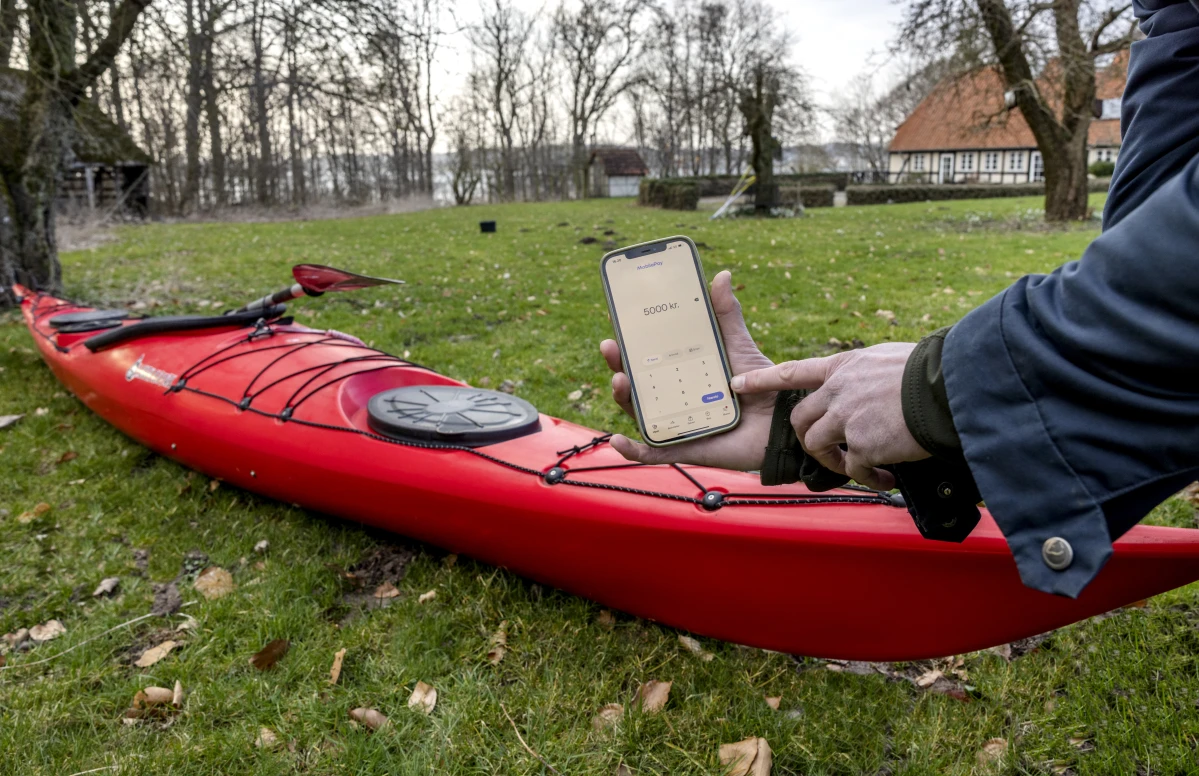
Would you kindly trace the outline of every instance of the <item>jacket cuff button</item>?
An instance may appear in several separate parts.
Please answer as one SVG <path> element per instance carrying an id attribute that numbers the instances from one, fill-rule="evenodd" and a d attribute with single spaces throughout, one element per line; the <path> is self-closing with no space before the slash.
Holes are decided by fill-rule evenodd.
<path id="1" fill-rule="evenodd" d="M 1044 563 L 1052 570 L 1061 571 L 1069 567 L 1073 561 L 1074 555 L 1071 545 L 1064 539 L 1060 537 L 1053 537 L 1048 539 L 1043 543 L 1041 552 Z"/>

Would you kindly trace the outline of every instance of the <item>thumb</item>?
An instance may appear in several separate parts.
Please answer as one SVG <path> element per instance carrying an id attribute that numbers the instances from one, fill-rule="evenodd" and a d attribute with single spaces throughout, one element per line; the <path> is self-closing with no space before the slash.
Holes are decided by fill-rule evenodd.
<path id="1" fill-rule="evenodd" d="M 729 386 L 739 394 L 747 394 L 796 389 L 816 389 L 822 386 L 828 376 L 830 364 L 828 358 L 815 358 L 806 360 L 785 362 L 773 366 L 743 373 L 732 378 Z"/>

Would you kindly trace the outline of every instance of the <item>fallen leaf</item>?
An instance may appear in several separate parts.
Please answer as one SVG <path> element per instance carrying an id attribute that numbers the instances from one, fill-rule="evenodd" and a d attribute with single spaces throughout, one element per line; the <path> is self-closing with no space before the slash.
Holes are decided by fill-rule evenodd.
<path id="1" fill-rule="evenodd" d="M 418 681 L 408 701 L 408 707 L 412 709 L 418 709 L 422 711 L 426 714 L 431 714 L 436 706 L 437 700 L 437 690 L 433 687 L 422 681 Z"/>
<path id="2" fill-rule="evenodd" d="M 1086 735 L 1070 737 L 1068 740 L 1071 746 L 1084 753 L 1094 751 L 1095 747 L 1089 736 Z"/>
<path id="3" fill-rule="evenodd" d="M 266 670 L 274 666 L 287 652 L 290 646 L 289 641 L 285 639 L 276 639 L 267 644 L 266 646 L 249 658 L 249 663 L 260 671 Z"/>
<path id="4" fill-rule="evenodd" d="M 25 512 L 18 516 L 18 523 L 27 524 L 37 518 L 47 513 L 52 509 L 48 503 L 42 502 L 36 505 L 32 510 Z"/>
<path id="5" fill-rule="evenodd" d="M 614 776 L 633 776 L 633 771 L 627 766 L 623 763 L 620 763 L 617 768 L 615 772 Z"/>
<path id="6" fill-rule="evenodd" d="M 993 738 L 988 740 L 976 754 L 976 760 L 980 766 L 985 766 L 989 764 L 1001 761 L 1006 753 L 1008 746 L 1007 740 L 1002 738 Z"/>
<path id="7" fill-rule="evenodd" d="M 1010 662 L 1012 658 L 1012 645 L 1006 643 L 1001 645 L 989 648 L 987 652 L 997 655 L 1006 661 Z"/>
<path id="8" fill-rule="evenodd" d="M 583 392 L 580 390 L 575 390 L 570 392 L 567 397 L 569 401 L 576 401 L 582 398 Z"/>
<path id="9" fill-rule="evenodd" d="M 682 646 L 705 662 L 709 662 L 715 658 L 714 654 L 705 650 L 699 642 L 692 637 L 680 634 L 678 640 Z"/>
<path id="10" fill-rule="evenodd" d="M 2 638 L 10 647 L 14 647 L 30 638 L 30 630 L 26 628 L 19 628 L 16 631 L 4 634 Z"/>
<path id="11" fill-rule="evenodd" d="M 425 593 L 424 593 L 419 596 L 418 603 L 422 604 L 426 603 L 435 599 L 437 594 L 436 590 L 431 590 Z"/>
<path id="12" fill-rule="evenodd" d="M 330 671 L 330 679 L 329 684 L 334 686 L 338 682 L 342 668 L 344 657 L 347 649 L 343 648 L 335 653 L 333 664 Z"/>
<path id="13" fill-rule="evenodd" d="M 182 704 L 184 691 L 181 683 L 178 679 L 174 686 L 171 704 L 176 708 L 180 708 Z"/>
<path id="14" fill-rule="evenodd" d="M 916 686 L 923 688 L 928 688 L 935 684 L 937 680 L 943 677 L 942 671 L 936 669 L 932 669 L 919 676 L 915 681 Z"/>
<path id="15" fill-rule="evenodd" d="M 592 721 L 593 729 L 600 732 L 613 728 L 623 717 L 624 709 L 623 705 L 618 703 L 611 703 L 602 707 L 594 717 Z"/>
<path id="16" fill-rule="evenodd" d="M 143 668 L 150 667 L 163 659 L 177 646 L 177 642 L 171 640 L 167 640 L 156 646 L 146 650 L 134 663 L 135 666 Z"/>
<path id="17" fill-rule="evenodd" d="M 4 429 L 14 425 L 24 417 L 24 414 L 15 414 L 13 415 L 0 415 L 0 429 Z"/>
<path id="18" fill-rule="evenodd" d="M 400 595 L 400 591 L 390 582 L 384 582 L 377 587 L 374 592 L 374 597 L 380 599 L 389 599 L 397 597 Z"/>
<path id="19" fill-rule="evenodd" d="M 61 465 L 76 459 L 79 455 L 73 451 L 67 451 L 62 454 L 57 462 L 60 466 Z"/>
<path id="20" fill-rule="evenodd" d="M 220 486 L 222 482 L 218 479 L 212 479 L 209 483 L 208 488 L 209 492 L 215 492 Z"/>
<path id="21" fill-rule="evenodd" d="M 194 618 L 187 615 L 183 615 L 186 619 L 175 628 L 175 632 L 182 632 L 194 629 L 198 625 L 198 621 Z"/>
<path id="22" fill-rule="evenodd" d="M 882 318 L 888 321 L 892 321 L 896 319 L 896 315 L 893 311 L 885 309 L 877 309 L 874 316 Z"/>
<path id="23" fill-rule="evenodd" d="M 731 766 L 726 772 L 726 776 L 770 776 L 772 764 L 772 752 L 765 738 L 751 737 L 736 743 L 721 745 L 719 749 L 719 758 L 721 763 L 726 766 Z"/>
<path id="24" fill-rule="evenodd" d="M 262 727 L 259 731 L 258 735 L 254 743 L 255 747 L 263 749 L 273 750 L 279 746 L 278 736 L 270 728 Z"/>
<path id="25" fill-rule="evenodd" d="M 772 709 L 777 711 L 780 707 L 781 701 L 781 696 L 765 696 L 765 701 L 768 706 Z"/>
<path id="26" fill-rule="evenodd" d="M 364 725 L 372 731 L 376 731 L 390 725 L 388 718 L 376 709 L 359 707 L 354 709 L 349 712 L 349 716 L 354 720 Z"/>
<path id="27" fill-rule="evenodd" d="M 235 587 L 231 574 L 223 568 L 215 566 L 211 566 L 202 570 L 194 582 L 194 587 L 208 599 L 214 599 L 222 597 L 233 591 Z"/>
<path id="28" fill-rule="evenodd" d="M 120 581 L 120 577 L 109 577 L 102 580 L 91 595 L 95 597 L 110 595 L 116 591 Z"/>
<path id="29" fill-rule="evenodd" d="M 256 543 L 253 549 L 255 553 L 262 554 L 266 553 L 268 550 L 270 545 L 269 540 L 263 539 Z"/>
<path id="30" fill-rule="evenodd" d="M 600 611 L 596 619 L 596 621 L 600 626 L 610 630 L 616 625 L 616 619 L 611 611 L 605 609 Z"/>
<path id="31" fill-rule="evenodd" d="M 174 691 L 163 687 L 147 687 L 134 696 L 134 708 L 149 707 L 161 705 L 170 705 L 174 699 Z"/>
<path id="32" fill-rule="evenodd" d="M 446 568 L 453 568 L 456 564 L 458 560 L 458 554 L 449 554 L 443 559 L 443 563 Z"/>
<path id="33" fill-rule="evenodd" d="M 49 412 L 49 408 L 36 408 L 34 414 L 39 417 L 46 416 Z"/>
<path id="34" fill-rule="evenodd" d="M 58 619 L 51 619 L 45 623 L 37 625 L 29 629 L 29 637 L 34 641 L 40 643 L 55 639 L 66 633 L 66 629 Z"/>
<path id="35" fill-rule="evenodd" d="M 672 683 L 655 680 L 651 680 L 639 686 L 638 697 L 642 710 L 646 713 L 655 714 L 661 711 L 668 701 Z"/>
<path id="36" fill-rule="evenodd" d="M 493 665 L 500 663 L 506 653 L 507 641 L 507 621 L 502 621 L 498 629 L 491 637 L 490 641 L 491 647 L 487 656 L 490 663 Z"/>

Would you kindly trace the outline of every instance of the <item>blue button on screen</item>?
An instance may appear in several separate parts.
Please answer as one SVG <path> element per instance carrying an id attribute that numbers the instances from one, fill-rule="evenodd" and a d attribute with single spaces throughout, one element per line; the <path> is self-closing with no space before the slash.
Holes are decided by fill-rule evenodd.
<path id="1" fill-rule="evenodd" d="M 718 391 L 713 393 L 707 394 L 702 396 L 702 402 L 709 403 L 721 400 L 724 396 L 723 392 Z"/>

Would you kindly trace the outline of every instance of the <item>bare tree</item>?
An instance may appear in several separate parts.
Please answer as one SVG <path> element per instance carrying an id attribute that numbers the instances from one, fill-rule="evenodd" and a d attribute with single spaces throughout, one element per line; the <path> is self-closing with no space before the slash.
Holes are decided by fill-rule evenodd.
<path id="1" fill-rule="evenodd" d="M 499 142 L 500 168 L 500 192 L 504 200 L 516 199 L 516 173 L 517 159 L 516 138 L 518 116 L 525 110 L 531 82 L 525 79 L 529 76 L 526 66 L 527 47 L 533 32 L 533 19 L 516 10 L 509 0 L 492 0 L 482 7 L 482 21 L 468 32 L 477 57 L 475 77 L 487 94 L 489 108 L 488 117 Z"/>
<path id="2" fill-rule="evenodd" d="M 899 34 L 898 47 L 915 52 L 932 50 L 953 51 L 960 62 L 976 67 L 997 66 L 1013 100 L 1030 127 L 1043 158 L 1046 189 L 1045 217 L 1051 221 L 1077 220 L 1087 217 L 1086 147 L 1095 94 L 1096 59 L 1129 46 L 1136 29 L 1127 5 L 1111 6 L 1096 0 L 916 0 L 910 2 Z"/>
<path id="3" fill-rule="evenodd" d="M 8 300 L 12 280 L 36 289 L 57 290 L 61 277 L 55 232 L 55 200 L 60 169 L 73 128 L 73 108 L 108 69 L 150 0 L 124 0 L 113 10 L 105 32 L 82 63 L 76 62 L 78 41 L 78 6 L 69 0 L 30 0 L 25 8 L 29 33 L 27 47 L 29 76 L 20 99 L 18 136 L 0 143 L 0 193 L 12 222 L 12 251 L 0 247 L 0 293 Z"/>
<path id="4" fill-rule="evenodd" d="M 614 106 L 631 83 L 631 64 L 640 44 L 641 31 L 637 26 L 645 6 L 642 0 L 579 0 L 574 8 L 564 2 L 558 6 L 553 17 L 553 32 L 565 60 L 566 100 L 569 123 L 576 196 L 586 196 L 588 184 L 586 146 L 597 125 Z"/>
<path id="5" fill-rule="evenodd" d="M 887 171 L 889 162 L 888 148 L 896 129 L 906 116 L 902 107 L 890 98 L 888 93 L 878 94 L 870 75 L 861 75 L 852 81 L 847 91 L 836 99 L 830 111 L 838 139 L 851 145 L 858 159 L 865 163 L 871 171 L 877 174 Z"/>

